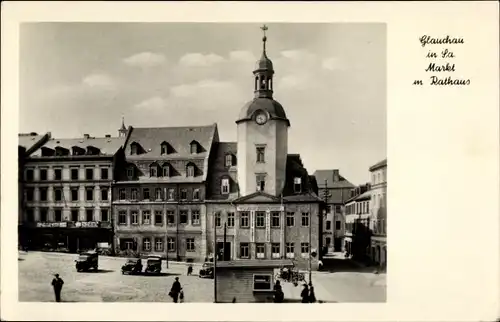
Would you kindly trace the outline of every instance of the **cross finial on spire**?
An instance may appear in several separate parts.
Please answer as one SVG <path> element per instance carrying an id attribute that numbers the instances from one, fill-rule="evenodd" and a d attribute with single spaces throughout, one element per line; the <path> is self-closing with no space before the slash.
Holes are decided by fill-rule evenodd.
<path id="1" fill-rule="evenodd" d="M 266 32 L 268 29 L 268 28 L 265 24 L 259 28 L 263 31 L 263 35 L 264 35 L 262 39 L 263 41 L 263 50 L 265 54 L 266 48 L 266 40 L 267 42 Z"/>

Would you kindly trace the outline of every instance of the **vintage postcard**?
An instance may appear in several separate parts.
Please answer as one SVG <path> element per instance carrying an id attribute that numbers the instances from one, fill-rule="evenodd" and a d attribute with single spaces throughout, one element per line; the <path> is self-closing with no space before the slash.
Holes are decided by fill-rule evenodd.
<path id="1" fill-rule="evenodd" d="M 140 3 L 7 2 L 2 8 L 2 170 L 2 320 L 74 320 L 341 321 L 490 320 L 499 317 L 499 183 L 499 117 L 498 2 L 246 3 L 242 2 Z"/>

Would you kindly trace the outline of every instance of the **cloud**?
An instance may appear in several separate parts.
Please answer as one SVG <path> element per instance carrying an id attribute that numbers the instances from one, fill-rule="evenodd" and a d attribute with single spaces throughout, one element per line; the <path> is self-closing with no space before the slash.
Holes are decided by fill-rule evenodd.
<path id="1" fill-rule="evenodd" d="M 123 59 L 123 62 L 127 65 L 134 67 L 152 67 L 161 65 L 165 63 L 166 59 L 164 55 L 150 52 L 142 52 Z"/>
<path id="2" fill-rule="evenodd" d="M 137 109 L 144 110 L 160 110 L 166 108 L 168 104 L 167 105 L 167 100 L 159 96 L 155 96 L 145 100 L 135 105 L 136 110 Z"/>
<path id="3" fill-rule="evenodd" d="M 210 79 L 204 80 L 194 83 L 190 84 L 184 84 L 171 87 L 170 91 L 173 96 L 178 97 L 186 97 L 197 96 L 213 93 L 211 94 L 218 93 L 223 94 L 227 91 L 231 91 L 235 87 L 231 82 L 220 81 Z"/>
<path id="4" fill-rule="evenodd" d="M 306 74 L 290 74 L 292 75 L 288 75 L 284 76 L 277 80 L 277 87 L 284 90 L 289 89 L 297 90 L 298 89 L 305 89 L 309 88 L 314 85 L 314 79 L 310 76 Z"/>
<path id="5" fill-rule="evenodd" d="M 105 74 L 99 73 L 95 73 L 85 76 L 82 80 L 82 84 L 86 87 L 94 89 L 114 89 L 116 84 L 114 80 L 109 76 Z"/>
<path id="6" fill-rule="evenodd" d="M 339 70 L 343 69 L 344 66 L 341 63 L 338 57 L 331 57 L 324 59 L 322 62 L 322 67 L 325 69 L 333 71 L 335 70 Z"/>
<path id="7" fill-rule="evenodd" d="M 240 51 L 231 51 L 229 54 L 229 59 L 233 61 L 250 62 L 255 62 L 257 59 L 252 52 L 248 51 L 238 50 Z"/>
<path id="8" fill-rule="evenodd" d="M 281 52 L 281 55 L 285 58 L 292 60 L 296 62 L 302 62 L 314 60 L 316 59 L 316 55 L 306 50 L 300 49 L 296 49 L 294 50 L 286 50 Z"/>
<path id="9" fill-rule="evenodd" d="M 206 55 L 199 53 L 188 53 L 181 57 L 179 62 L 181 66 L 196 67 L 207 67 L 224 61 L 224 58 L 218 55 L 211 53 Z"/>

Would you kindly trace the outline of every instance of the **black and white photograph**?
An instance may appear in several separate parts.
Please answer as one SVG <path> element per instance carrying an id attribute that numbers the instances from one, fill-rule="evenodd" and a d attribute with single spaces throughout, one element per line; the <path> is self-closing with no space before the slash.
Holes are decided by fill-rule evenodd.
<path id="1" fill-rule="evenodd" d="M 19 224 L 18 235 L 19 257 L 19 302 L 84 302 L 337 303 L 386 301 L 387 230 L 386 78 L 386 23 L 335 23 L 325 24 L 265 23 L 113 23 L 45 22 L 20 25 Z"/>

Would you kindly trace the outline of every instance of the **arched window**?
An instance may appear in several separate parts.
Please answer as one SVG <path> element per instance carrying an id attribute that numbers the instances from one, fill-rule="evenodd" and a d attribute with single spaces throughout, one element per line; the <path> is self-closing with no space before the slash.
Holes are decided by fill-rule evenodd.
<path id="1" fill-rule="evenodd" d="M 199 143 L 196 141 L 192 141 L 190 144 L 190 152 L 191 154 L 195 154 L 199 152 Z"/>

